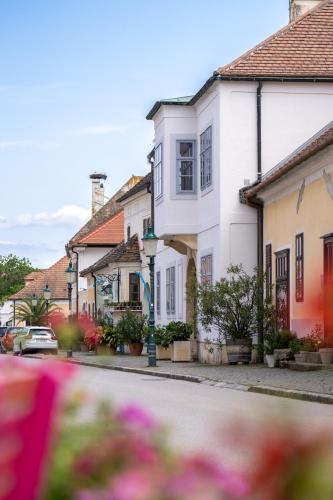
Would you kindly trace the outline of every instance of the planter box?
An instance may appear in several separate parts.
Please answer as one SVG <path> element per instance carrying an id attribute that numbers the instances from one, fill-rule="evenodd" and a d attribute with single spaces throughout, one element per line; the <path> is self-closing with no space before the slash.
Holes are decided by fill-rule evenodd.
<path id="1" fill-rule="evenodd" d="M 105 345 L 99 345 L 97 346 L 96 347 L 96 354 L 98 355 L 105 356 L 110 355 L 110 351 L 109 346 Z"/>
<path id="2" fill-rule="evenodd" d="M 305 363 L 320 364 L 322 363 L 320 354 L 318 353 L 320 352 L 313 352 L 301 351 L 301 353 L 304 357 L 305 361 L 304 361 Z"/>
<path id="3" fill-rule="evenodd" d="M 321 359 L 322 364 L 332 364 L 333 362 L 333 348 L 321 348 L 320 347 L 319 352 Z"/>
<path id="4" fill-rule="evenodd" d="M 171 360 L 174 362 L 189 362 L 192 360 L 191 351 L 191 343 L 188 339 L 188 341 L 176 341 L 172 343 L 171 350 Z"/>
<path id="5" fill-rule="evenodd" d="M 171 346 L 170 346 L 166 348 L 159 345 L 156 345 L 156 359 L 159 360 L 170 360 L 171 358 L 171 350 L 172 352 Z"/>
<path id="6" fill-rule="evenodd" d="M 87 345 L 83 342 L 81 342 L 80 345 L 80 351 L 83 352 L 89 352 L 89 349 Z"/>
<path id="7" fill-rule="evenodd" d="M 281 361 L 285 361 L 289 360 L 290 357 L 291 359 L 291 349 L 287 348 L 288 349 L 275 349 L 274 352 L 274 358 L 276 363 L 280 362 Z"/>
<path id="8" fill-rule="evenodd" d="M 233 364 L 242 363 L 248 364 L 251 362 L 252 354 L 252 339 L 243 338 L 245 339 L 226 339 L 226 347 L 228 359 L 229 364 Z"/>

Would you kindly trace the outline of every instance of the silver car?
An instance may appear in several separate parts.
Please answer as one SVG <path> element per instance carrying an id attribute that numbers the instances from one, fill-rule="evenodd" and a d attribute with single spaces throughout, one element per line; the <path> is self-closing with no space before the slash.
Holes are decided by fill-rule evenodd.
<path id="1" fill-rule="evenodd" d="M 22 355 L 27 352 L 36 351 L 46 351 L 51 352 L 57 354 L 58 350 L 58 342 L 56 337 L 52 329 L 48 327 L 32 326 L 27 326 L 14 338 L 13 347 L 13 351 L 14 355 Z"/>

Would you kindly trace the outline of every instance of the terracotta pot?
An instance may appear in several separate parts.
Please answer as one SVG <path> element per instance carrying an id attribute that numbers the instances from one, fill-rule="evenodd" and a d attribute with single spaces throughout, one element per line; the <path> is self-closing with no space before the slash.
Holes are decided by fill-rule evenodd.
<path id="1" fill-rule="evenodd" d="M 229 364 L 233 364 L 242 363 L 248 364 L 251 362 L 252 354 L 252 339 L 244 338 L 239 339 L 226 339 L 226 347 L 228 359 Z"/>
<path id="2" fill-rule="evenodd" d="M 129 346 L 129 350 L 131 355 L 136 356 L 140 356 L 142 352 L 143 348 L 143 343 L 130 343 Z"/>
<path id="3" fill-rule="evenodd" d="M 117 346 L 109 345 L 110 354 L 113 355 L 115 355 L 117 351 Z"/>

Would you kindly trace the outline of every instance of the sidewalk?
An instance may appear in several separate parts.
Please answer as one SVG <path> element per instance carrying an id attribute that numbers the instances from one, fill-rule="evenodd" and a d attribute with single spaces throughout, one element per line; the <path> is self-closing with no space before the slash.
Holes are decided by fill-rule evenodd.
<path id="1" fill-rule="evenodd" d="M 173 363 L 169 361 L 157 361 L 158 367 L 148 368 L 148 359 L 146 355 L 135 357 L 129 355 L 99 356 L 92 354 L 74 352 L 72 361 L 83 365 L 111 369 L 141 373 L 214 385 L 253 392 L 258 392 L 292 398 L 333 404 L 333 370 L 327 370 L 311 372 L 300 372 L 287 369 L 271 369 L 263 365 L 243 365 L 233 366 L 227 365 L 217 366 L 205 365 L 197 363 Z M 58 357 L 65 357 L 67 353 L 61 352 Z"/>

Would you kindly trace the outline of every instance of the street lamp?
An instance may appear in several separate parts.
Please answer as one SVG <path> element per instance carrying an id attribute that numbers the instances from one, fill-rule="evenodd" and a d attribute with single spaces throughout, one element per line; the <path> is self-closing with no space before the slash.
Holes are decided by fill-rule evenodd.
<path id="1" fill-rule="evenodd" d="M 51 297 L 52 293 L 51 290 L 48 285 L 48 283 L 46 283 L 46 285 L 44 289 L 43 290 L 43 295 L 46 302 L 47 319 L 47 323 L 48 325 L 48 320 L 49 304 L 50 299 L 51 301 Z"/>
<path id="2" fill-rule="evenodd" d="M 38 303 L 38 298 L 36 294 L 34 292 L 31 297 L 31 303 L 33 307 L 36 307 Z"/>
<path id="3" fill-rule="evenodd" d="M 75 281 L 75 270 L 73 266 L 71 259 L 68 266 L 66 270 L 67 283 L 68 287 L 69 312 L 69 317 L 71 321 L 72 311 L 72 291 L 73 285 Z M 71 343 L 67 351 L 67 357 L 70 358 L 72 357 L 72 343 Z"/>
<path id="4" fill-rule="evenodd" d="M 149 259 L 150 283 L 150 294 L 149 317 L 149 328 L 148 351 L 148 360 L 149 366 L 156 366 L 156 354 L 155 331 L 154 306 L 154 272 L 155 258 L 157 249 L 158 239 L 154 233 L 152 227 L 149 227 L 147 232 L 142 239 L 145 254 Z"/>

